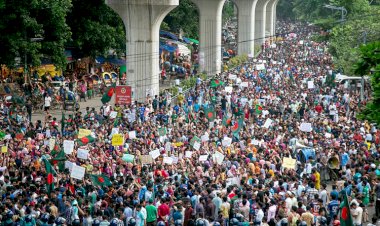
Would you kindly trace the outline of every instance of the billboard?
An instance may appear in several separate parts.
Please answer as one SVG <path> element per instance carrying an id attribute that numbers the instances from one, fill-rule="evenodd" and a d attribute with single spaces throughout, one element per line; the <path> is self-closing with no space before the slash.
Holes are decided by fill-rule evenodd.
<path id="1" fill-rule="evenodd" d="M 115 104 L 124 105 L 128 105 L 132 103 L 131 94 L 132 94 L 132 90 L 130 86 L 116 86 L 115 92 L 116 94 Z"/>

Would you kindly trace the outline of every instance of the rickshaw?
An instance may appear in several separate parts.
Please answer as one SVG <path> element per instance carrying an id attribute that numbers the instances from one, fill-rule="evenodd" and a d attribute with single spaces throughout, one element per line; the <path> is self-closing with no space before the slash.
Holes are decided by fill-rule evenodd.
<path id="1" fill-rule="evenodd" d="M 93 97 L 94 95 L 93 86 L 94 88 L 94 82 L 92 78 L 91 79 L 91 75 L 87 75 L 83 77 L 83 81 L 86 83 L 87 87 L 87 96 L 89 99 Z"/>
<path id="2" fill-rule="evenodd" d="M 104 72 L 103 74 L 102 72 L 102 77 L 104 82 L 106 86 L 110 86 L 112 83 L 112 77 L 110 73 L 108 72 Z"/>
<path id="3" fill-rule="evenodd" d="M 70 106 L 72 111 L 78 111 L 80 108 L 80 106 L 78 102 L 79 100 L 79 96 L 75 93 L 71 91 L 67 91 L 65 94 L 65 96 L 63 108 L 64 110 L 68 110 Z"/>
<path id="4" fill-rule="evenodd" d="M 111 76 L 112 83 L 116 83 L 118 80 L 118 76 L 116 72 L 110 72 Z"/>

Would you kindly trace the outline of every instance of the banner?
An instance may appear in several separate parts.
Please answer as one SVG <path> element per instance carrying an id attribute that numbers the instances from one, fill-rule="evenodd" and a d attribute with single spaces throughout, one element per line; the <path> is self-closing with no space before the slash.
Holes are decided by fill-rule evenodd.
<path id="1" fill-rule="evenodd" d="M 282 166 L 285 168 L 294 169 L 296 168 L 296 159 L 295 159 L 284 157 L 283 160 Z"/>
<path id="2" fill-rule="evenodd" d="M 114 134 L 111 141 L 112 142 L 112 146 L 120 146 L 124 145 L 124 135 L 122 134 Z"/>
<path id="3" fill-rule="evenodd" d="M 79 129 L 78 135 L 78 139 L 79 139 L 83 137 L 85 137 L 91 135 L 91 130 L 83 129 Z"/>
<path id="4" fill-rule="evenodd" d="M 128 105 L 132 103 L 131 96 L 132 91 L 130 86 L 116 86 L 115 90 L 116 96 L 115 100 L 115 104 L 124 105 Z"/>

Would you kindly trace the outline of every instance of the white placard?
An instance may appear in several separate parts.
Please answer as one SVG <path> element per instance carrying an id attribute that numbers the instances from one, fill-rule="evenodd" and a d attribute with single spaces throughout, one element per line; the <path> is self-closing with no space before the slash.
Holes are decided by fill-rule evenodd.
<path id="1" fill-rule="evenodd" d="M 110 115 L 108 116 L 112 119 L 115 119 L 116 118 L 118 113 L 115 111 L 111 111 Z"/>
<path id="2" fill-rule="evenodd" d="M 136 139 L 136 131 L 129 131 L 129 139 Z"/>
<path id="3" fill-rule="evenodd" d="M 256 70 L 264 70 L 265 69 L 265 65 L 263 64 L 257 64 L 256 66 Z"/>
<path id="4" fill-rule="evenodd" d="M 84 159 L 88 159 L 89 151 L 85 149 L 81 149 L 79 148 L 77 152 L 77 158 Z"/>
<path id="5" fill-rule="evenodd" d="M 223 161 L 225 156 L 221 153 L 218 151 L 216 151 L 213 156 L 215 160 L 216 163 L 220 165 L 221 165 Z"/>
<path id="6" fill-rule="evenodd" d="M 327 138 L 331 138 L 332 136 L 332 134 L 330 133 L 325 133 L 325 137 Z"/>
<path id="7" fill-rule="evenodd" d="M 259 141 L 258 141 L 254 139 L 252 141 L 251 139 L 251 144 L 255 145 L 259 145 Z"/>
<path id="8" fill-rule="evenodd" d="M 73 152 L 74 148 L 74 141 L 68 140 L 64 140 L 63 145 L 63 147 L 65 154 L 71 154 Z"/>
<path id="9" fill-rule="evenodd" d="M 209 140 L 209 136 L 206 134 L 201 136 L 201 141 L 204 142 L 210 141 Z"/>
<path id="10" fill-rule="evenodd" d="M 225 138 L 222 140 L 222 145 L 225 147 L 229 147 L 230 146 L 232 142 L 232 138 L 227 137 L 223 137 Z"/>
<path id="11" fill-rule="evenodd" d="M 208 155 L 200 155 L 199 157 L 199 161 L 202 162 L 207 161 Z"/>
<path id="12" fill-rule="evenodd" d="M 195 140 L 193 147 L 194 149 L 198 151 L 200 149 L 201 143 L 200 143 L 196 141 Z"/>
<path id="13" fill-rule="evenodd" d="M 185 154 L 186 159 L 187 158 L 191 158 L 193 153 L 192 151 L 186 151 Z"/>
<path id="14" fill-rule="evenodd" d="M 269 128 L 271 126 L 272 122 L 272 120 L 268 118 L 265 122 L 263 126 L 265 128 Z"/>
<path id="15" fill-rule="evenodd" d="M 239 85 L 242 87 L 248 87 L 249 85 L 249 83 L 247 82 L 243 82 Z"/>
<path id="16" fill-rule="evenodd" d="M 150 156 L 154 159 L 158 158 L 160 155 L 160 153 L 159 149 L 156 149 L 150 152 L 149 153 Z"/>
<path id="17" fill-rule="evenodd" d="M 234 88 L 230 86 L 226 86 L 225 88 L 225 92 L 230 93 L 232 93 L 233 89 Z"/>
<path id="18" fill-rule="evenodd" d="M 165 164 L 172 165 L 173 163 L 173 159 L 170 157 L 164 157 L 163 162 Z"/>
<path id="19" fill-rule="evenodd" d="M 74 164 L 74 163 L 69 161 L 65 161 L 65 169 L 69 169 L 69 171 L 71 171 Z"/>
<path id="20" fill-rule="evenodd" d="M 301 123 L 300 128 L 301 131 L 306 132 L 311 132 L 312 130 L 312 124 L 310 123 Z"/>
<path id="21" fill-rule="evenodd" d="M 237 77 L 237 75 L 233 74 L 229 74 L 228 79 L 235 80 Z"/>
<path id="22" fill-rule="evenodd" d="M 119 128 L 112 128 L 112 130 L 110 135 L 111 139 L 114 134 L 119 134 Z"/>
<path id="23" fill-rule="evenodd" d="M 179 159 L 178 157 L 173 156 L 171 157 L 173 160 L 173 164 L 177 164 Z"/>
<path id="24" fill-rule="evenodd" d="M 72 165 L 71 176 L 70 174 L 71 178 L 79 179 L 77 180 L 82 180 L 84 178 L 85 172 L 85 168 L 80 166 L 74 165 Z"/>
<path id="25" fill-rule="evenodd" d="M 314 81 L 309 81 L 307 82 L 308 86 L 308 89 L 314 89 Z"/>
<path id="26" fill-rule="evenodd" d="M 50 150 L 53 150 L 55 145 L 56 141 L 54 138 L 50 138 L 49 142 L 49 146 Z"/>
<path id="27" fill-rule="evenodd" d="M 166 142 L 165 145 L 165 149 L 167 152 L 171 151 L 171 143 L 170 142 Z"/>

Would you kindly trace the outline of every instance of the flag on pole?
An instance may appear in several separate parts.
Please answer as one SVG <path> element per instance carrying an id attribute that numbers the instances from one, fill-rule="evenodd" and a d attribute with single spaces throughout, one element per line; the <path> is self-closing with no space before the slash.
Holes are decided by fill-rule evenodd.
<path id="1" fill-rule="evenodd" d="M 92 174 L 91 176 L 90 174 L 91 181 L 92 181 L 94 185 L 99 186 L 109 186 L 113 184 L 111 183 L 109 178 L 106 176 L 102 174 L 100 175 L 96 175 Z"/>
<path id="2" fill-rule="evenodd" d="M 217 79 L 213 79 L 212 81 L 211 79 L 210 87 L 213 88 L 214 88 L 224 85 L 224 82 L 221 81 Z"/>
<path id="3" fill-rule="evenodd" d="M 95 138 L 90 135 L 83 137 L 79 139 L 77 139 L 77 141 L 79 145 L 79 146 L 83 146 L 89 144 L 87 143 L 91 143 L 95 142 Z"/>
<path id="4" fill-rule="evenodd" d="M 222 122 L 225 127 L 226 125 L 226 127 L 231 125 L 231 118 L 229 118 L 226 114 L 223 118 L 223 121 Z"/>
<path id="5" fill-rule="evenodd" d="M 205 110 L 205 114 L 206 118 L 210 121 L 213 121 L 216 117 L 216 113 L 214 108 L 212 107 L 207 108 Z"/>
<path id="6" fill-rule="evenodd" d="M 115 91 L 115 88 L 116 84 L 112 84 L 112 86 L 108 87 L 102 97 L 101 100 L 103 104 L 110 102 Z"/>
<path id="7" fill-rule="evenodd" d="M 54 189 L 54 176 L 55 172 L 52 166 L 49 161 L 45 158 L 43 157 L 42 159 L 45 165 L 45 166 L 47 177 L 46 181 L 47 191 L 49 195 Z"/>
<path id="8" fill-rule="evenodd" d="M 340 225 L 343 226 L 353 226 L 353 223 L 351 215 L 350 208 L 346 192 L 342 192 L 343 196 L 343 201 L 340 206 Z"/>
<path id="9" fill-rule="evenodd" d="M 237 119 L 239 120 L 235 120 L 231 128 L 232 131 L 234 135 L 239 134 L 240 131 L 243 126 L 243 119 L 241 118 Z"/>
<path id="10" fill-rule="evenodd" d="M 261 114 L 263 110 L 262 106 L 260 104 L 256 104 L 255 106 L 255 110 L 256 114 Z"/>
<path id="11" fill-rule="evenodd" d="M 58 165 L 59 171 L 61 172 L 65 170 L 65 164 L 66 158 L 64 150 L 60 150 L 57 154 L 55 154 L 51 160 L 53 165 L 59 164 Z"/>

